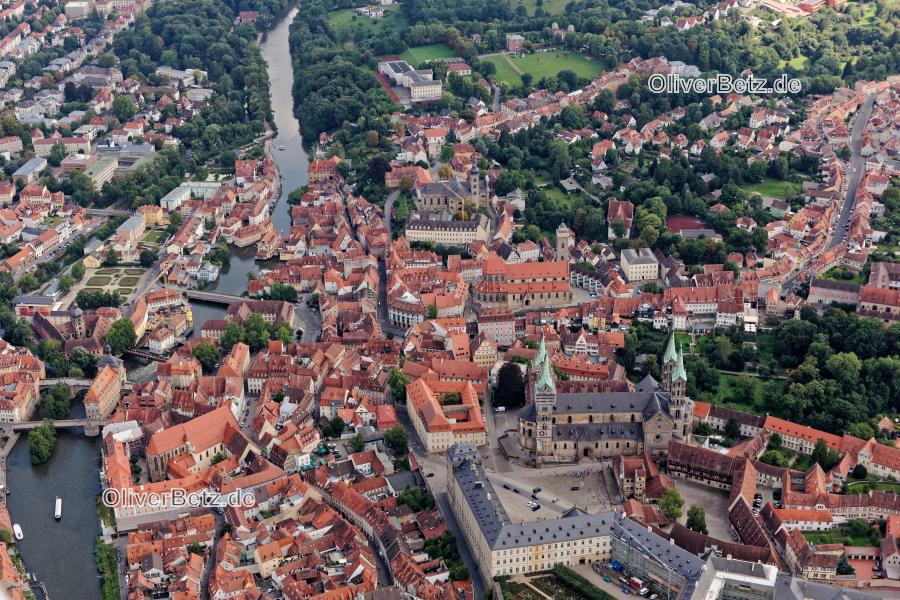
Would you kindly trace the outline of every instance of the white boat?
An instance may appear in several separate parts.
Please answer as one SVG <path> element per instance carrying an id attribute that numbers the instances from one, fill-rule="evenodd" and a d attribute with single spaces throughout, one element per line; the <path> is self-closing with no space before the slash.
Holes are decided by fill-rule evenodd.
<path id="1" fill-rule="evenodd" d="M 56 497 L 55 502 L 55 508 L 54 517 L 56 520 L 60 520 L 62 515 L 62 501 L 60 497 Z"/>
<path id="2" fill-rule="evenodd" d="M 13 525 L 13 529 L 14 535 L 17 540 L 22 540 L 24 537 L 23 531 L 18 523 L 17 523 Z"/>
<path id="3" fill-rule="evenodd" d="M 278 148 L 277 149 L 281 151 L 285 150 L 286 146 L 284 145 L 280 145 L 276 147 Z"/>

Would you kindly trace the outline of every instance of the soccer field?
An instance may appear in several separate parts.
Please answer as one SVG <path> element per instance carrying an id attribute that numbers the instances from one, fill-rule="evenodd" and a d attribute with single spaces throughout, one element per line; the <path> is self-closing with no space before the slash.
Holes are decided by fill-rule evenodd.
<path id="1" fill-rule="evenodd" d="M 457 55 L 450 47 L 442 43 L 429 45 L 413 47 L 408 49 L 401 54 L 401 58 L 407 61 L 411 66 L 416 67 L 426 62 L 439 58 L 449 58 Z"/>
<path id="2" fill-rule="evenodd" d="M 487 59 L 495 65 L 497 69 L 496 78 L 516 87 L 521 84 L 520 74 L 526 72 L 531 74 L 536 82 L 544 77 L 557 75 L 560 71 L 568 69 L 574 72 L 580 77 L 592 78 L 598 75 L 602 69 L 599 62 L 583 55 L 574 52 L 562 50 L 556 51 L 530 54 L 520 57 L 513 57 L 505 54 L 491 57 Z"/>

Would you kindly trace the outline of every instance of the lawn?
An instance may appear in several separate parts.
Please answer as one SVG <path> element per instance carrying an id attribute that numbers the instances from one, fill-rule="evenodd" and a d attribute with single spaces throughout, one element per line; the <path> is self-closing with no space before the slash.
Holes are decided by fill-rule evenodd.
<path id="1" fill-rule="evenodd" d="M 128 287 L 132 287 L 136 286 L 140 278 L 136 276 L 127 276 L 120 279 L 118 283 L 122 286 Z"/>
<path id="2" fill-rule="evenodd" d="M 91 286 L 105 286 L 111 284 L 111 277 L 98 275 L 90 278 L 86 283 L 86 285 Z"/>
<path id="3" fill-rule="evenodd" d="M 158 243 L 162 241 L 166 234 L 160 231 L 148 231 L 142 241 L 150 243 Z"/>
<path id="4" fill-rule="evenodd" d="M 494 64 L 496 68 L 496 72 L 493 77 L 498 81 L 506 82 L 511 85 L 516 86 L 521 85 L 520 73 L 516 71 L 507 55 L 501 55 L 484 59 Z"/>
<path id="5" fill-rule="evenodd" d="M 134 291 L 134 287 L 120 287 L 115 290 L 121 297 L 126 298 L 130 296 Z"/>
<path id="6" fill-rule="evenodd" d="M 97 269 L 96 274 L 101 275 L 114 275 L 117 273 L 118 269 L 114 268 L 102 268 L 98 270 Z"/>
<path id="7" fill-rule="evenodd" d="M 529 72 L 536 82 L 543 77 L 556 76 L 560 71 L 568 69 L 574 72 L 580 77 L 592 78 L 597 76 L 602 70 L 600 63 L 585 56 L 574 52 L 564 50 L 558 51 L 535 53 L 519 57 L 512 57 L 504 54 L 486 59 L 492 62 L 497 68 L 496 78 L 515 86 L 521 85 L 520 73 Z"/>
<path id="8" fill-rule="evenodd" d="M 811 543 L 816 544 L 842 544 L 852 546 L 859 546 L 866 547 L 872 545 L 872 539 L 867 535 L 852 535 L 843 528 L 837 528 L 829 531 L 809 532 L 803 532 L 804 537 Z"/>
<path id="9" fill-rule="evenodd" d="M 806 454 L 798 454 L 795 461 L 791 464 L 791 468 L 804 472 L 808 470 L 813 463 L 811 456 Z"/>
<path id="10" fill-rule="evenodd" d="M 861 285 L 867 283 L 861 272 L 856 271 L 843 267 L 836 267 L 827 271 L 821 275 L 821 278 L 833 281 Z"/>
<path id="11" fill-rule="evenodd" d="M 450 47 L 443 43 L 413 47 L 408 49 L 399 56 L 405 60 L 412 66 L 417 67 L 422 64 L 440 58 L 449 58 L 458 56 Z"/>
<path id="12" fill-rule="evenodd" d="M 777 180 L 770 178 L 766 178 L 762 182 L 744 186 L 745 190 L 751 193 L 757 193 L 765 197 L 770 197 L 785 200 L 787 191 L 791 189 L 799 193 L 798 185 L 790 182 Z"/>
<path id="13" fill-rule="evenodd" d="M 352 39 L 357 32 L 369 35 L 406 27 L 408 23 L 399 5 L 387 6 L 384 19 L 374 20 L 362 15 L 357 15 L 350 9 L 336 11 L 330 14 L 328 20 L 331 27 L 339 39 Z"/>
<path id="14" fill-rule="evenodd" d="M 734 400 L 736 392 L 735 383 L 739 376 L 728 374 L 720 374 L 719 385 L 717 390 L 714 394 L 710 393 L 700 393 L 700 400 L 738 410 L 755 414 L 765 414 L 757 406 L 760 401 L 760 387 L 764 380 L 756 377 L 747 377 L 754 384 L 754 400 L 752 404 L 744 402 L 739 402 Z M 778 384 L 783 385 L 783 381 L 779 380 L 772 380 Z"/>
<path id="15" fill-rule="evenodd" d="M 124 269 L 124 274 L 131 276 L 139 276 L 143 275 L 145 271 L 144 269 L 134 268 L 128 268 Z"/>
<path id="16" fill-rule="evenodd" d="M 795 57 L 788 61 L 784 60 L 783 59 L 779 61 L 779 67 L 782 68 L 787 65 L 795 69 L 800 70 L 807 68 L 809 65 L 809 58 L 801 55 L 802 56 Z"/>
<path id="17" fill-rule="evenodd" d="M 564 13 L 566 5 L 570 0 L 543 0 L 540 5 L 544 12 L 551 15 L 560 15 Z M 538 0 L 513 0 L 512 5 L 514 9 L 519 6 L 525 6 L 529 15 L 534 15 L 535 11 L 538 6 Z"/>

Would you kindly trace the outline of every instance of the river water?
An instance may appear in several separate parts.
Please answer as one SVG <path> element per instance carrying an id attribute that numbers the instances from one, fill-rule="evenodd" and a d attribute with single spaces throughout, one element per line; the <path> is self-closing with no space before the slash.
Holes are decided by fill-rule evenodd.
<path id="1" fill-rule="evenodd" d="M 9 511 L 13 522 L 21 525 L 25 538 L 18 543 L 27 569 L 45 583 L 52 600 L 97 600 L 101 595 L 93 554 L 95 541 L 100 532 L 95 503 L 99 491 L 100 438 L 86 438 L 80 430 L 59 432 L 55 454 L 47 464 L 36 467 L 31 466 L 26 436 L 22 436 L 8 458 Z M 280 196 L 273 210 L 273 223 L 279 232 L 286 234 L 290 227 L 289 207 L 286 200 L 290 191 L 307 183 L 308 158 L 299 133 L 299 125 L 293 114 L 292 88 L 293 78 L 288 41 L 289 27 L 298 10 L 294 8 L 267 36 L 260 48 L 267 63 L 277 137 L 272 141 L 274 158 L 283 177 Z M 247 289 L 247 274 L 273 264 L 254 261 L 255 248 L 233 249 L 230 265 L 211 289 L 238 295 Z M 193 302 L 192 309 L 196 336 L 205 320 L 223 317 L 225 309 L 220 306 Z M 53 517 L 55 496 L 63 498 L 63 519 L 57 523 Z M 83 416 L 83 405 L 73 405 L 73 416 Z"/>

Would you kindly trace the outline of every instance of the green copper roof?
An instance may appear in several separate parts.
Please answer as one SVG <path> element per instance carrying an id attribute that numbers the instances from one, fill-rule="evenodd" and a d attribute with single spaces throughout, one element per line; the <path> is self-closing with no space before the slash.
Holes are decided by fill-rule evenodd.
<path id="1" fill-rule="evenodd" d="M 663 357 L 663 363 L 673 362 L 677 360 L 677 354 L 675 344 L 674 335 L 674 331 L 673 331 L 668 341 L 667 347 L 665 353 Z"/>
<path id="2" fill-rule="evenodd" d="M 543 361 L 547 358 L 544 336 L 542 332 L 541 340 L 539 345 L 538 352 L 534 360 L 534 366 L 539 367 Z"/>
<path id="3" fill-rule="evenodd" d="M 679 379 L 687 382 L 687 378 L 686 371 L 684 366 L 683 357 L 683 350 L 680 346 L 677 355 L 677 360 L 675 368 L 672 375 L 673 381 Z"/>
<path id="4" fill-rule="evenodd" d="M 555 384 L 551 373 L 550 360 L 547 359 L 543 361 L 542 370 L 538 383 L 538 388 L 548 387 L 555 392 Z"/>

